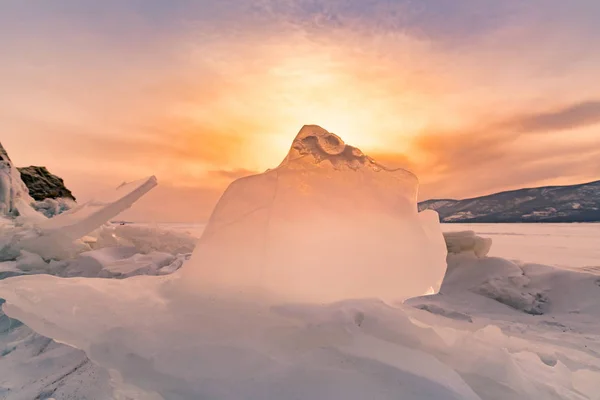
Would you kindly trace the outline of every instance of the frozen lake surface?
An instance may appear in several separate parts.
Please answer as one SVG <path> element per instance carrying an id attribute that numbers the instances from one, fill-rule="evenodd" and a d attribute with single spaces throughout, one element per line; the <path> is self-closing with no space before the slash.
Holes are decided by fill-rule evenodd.
<path id="1" fill-rule="evenodd" d="M 442 229 L 446 232 L 471 230 L 482 236 L 492 238 L 493 243 L 489 256 L 494 257 L 499 257 L 526 262 L 557 266 L 565 268 L 589 269 L 600 266 L 600 223 L 544 224 L 531 224 L 442 224 Z"/>
<path id="2" fill-rule="evenodd" d="M 443 232 L 464 231 L 474 231 L 477 235 L 491 238 L 493 243 L 489 256 L 562 267 L 581 269 L 600 268 L 600 223 L 573 223 L 541 224 L 534 223 L 530 224 L 442 224 Z M 205 227 L 204 223 L 193 224 L 187 223 L 159 223 L 160 227 L 189 233 L 196 237 L 200 237 Z"/>

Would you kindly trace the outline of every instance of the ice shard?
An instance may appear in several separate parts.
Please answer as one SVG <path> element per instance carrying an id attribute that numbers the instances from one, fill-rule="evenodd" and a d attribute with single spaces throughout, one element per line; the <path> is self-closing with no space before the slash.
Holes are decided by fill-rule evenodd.
<path id="1" fill-rule="evenodd" d="M 59 259 L 68 258 L 81 250 L 74 241 L 87 235 L 130 207 L 140 198 L 157 185 L 157 179 L 153 176 L 147 178 L 123 184 L 113 191 L 101 194 L 91 200 L 53 218 L 45 219 L 41 213 L 37 215 L 43 219 L 34 221 L 37 233 L 19 240 L 18 248 L 36 253 L 47 259 Z"/>
<path id="2" fill-rule="evenodd" d="M 34 201 L 30 196 L 27 188 L 21 178 L 19 171 L 14 166 L 2 144 L 0 144 L 0 216 L 13 216 L 19 214 L 20 208 L 22 212 L 27 212 L 28 205 Z"/>
<path id="3" fill-rule="evenodd" d="M 39 227 L 46 232 L 60 231 L 63 236 L 64 235 L 73 240 L 78 239 L 88 234 L 133 205 L 132 204 L 157 185 L 157 179 L 153 176 L 148 178 L 142 179 L 132 182 L 122 184 L 116 190 L 105 193 L 79 206 L 48 220 Z"/>
<path id="4" fill-rule="evenodd" d="M 341 138 L 318 126 L 311 125 L 303 127 L 295 139 L 285 160 L 276 168 L 261 174 L 240 179 L 231 184 L 218 203 L 191 260 L 183 269 L 184 281 L 196 288 L 200 285 L 206 290 L 242 292 L 262 292 L 292 301 L 313 302 L 328 302 L 351 298 L 379 298 L 391 302 L 438 291 L 446 269 L 446 250 L 437 215 L 431 211 L 419 214 L 417 208 L 418 179 L 411 173 L 402 169 L 388 169 L 354 147 L 345 144 Z"/>
<path id="5" fill-rule="evenodd" d="M 492 239 L 478 236 L 474 231 L 459 231 L 455 232 L 448 232 L 444 233 L 444 236 L 449 254 L 459 254 L 465 252 L 471 252 L 480 258 L 487 256 L 492 246 Z"/>

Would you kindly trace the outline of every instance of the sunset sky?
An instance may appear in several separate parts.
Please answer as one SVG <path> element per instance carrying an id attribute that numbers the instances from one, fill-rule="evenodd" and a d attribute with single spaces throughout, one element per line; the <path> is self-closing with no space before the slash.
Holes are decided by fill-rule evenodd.
<path id="1" fill-rule="evenodd" d="M 297 131 L 305 124 L 320 124 L 386 165 L 404 167 L 416 173 L 421 181 L 420 199 L 445 197 L 462 198 L 526 186 L 575 183 L 600 179 L 600 0 L 258 0 L 181 0 L 29 1 L 7 0 L 0 3 L 0 140 L 17 166 L 44 165 L 61 177 L 80 200 L 125 181 L 156 174 L 160 185 L 125 216 L 134 220 L 197 221 L 205 220 L 223 189 L 235 178 L 276 166 L 284 157 Z"/>

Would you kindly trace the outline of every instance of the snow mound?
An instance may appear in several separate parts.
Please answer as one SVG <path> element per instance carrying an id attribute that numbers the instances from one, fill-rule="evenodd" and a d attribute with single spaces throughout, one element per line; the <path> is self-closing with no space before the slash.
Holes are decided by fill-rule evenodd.
<path id="1" fill-rule="evenodd" d="M 4 308 L 13 316 L 27 321 L 28 325 L 42 333 L 85 350 L 91 359 L 105 367 L 118 370 L 128 380 L 148 392 L 170 399 L 210 398 L 223 399 L 299 398 L 391 399 L 404 392 L 406 399 L 421 399 L 425 394 L 433 398 L 470 399 L 478 398 L 456 372 L 419 348 L 421 341 L 441 343 L 439 339 L 414 325 L 399 311 L 392 320 L 393 311 L 378 303 L 352 304 L 313 309 L 309 307 L 286 307 L 275 309 L 247 299 L 219 301 L 200 295 L 189 298 L 172 296 L 173 284 L 169 279 L 160 281 L 139 277 L 122 280 L 85 280 L 77 278 L 66 280 L 45 276 L 39 276 L 9 295 L 9 305 Z M 83 300 L 74 308 L 63 301 L 64 296 Z M 80 318 L 92 312 L 96 317 L 83 323 Z M 40 303 L 21 302 L 34 294 Z M 400 335 L 394 341 L 389 335 L 389 329 Z"/>
<path id="2" fill-rule="evenodd" d="M 589 272 L 567 270 L 551 266 L 518 262 L 495 257 L 476 258 L 473 254 L 448 255 L 448 269 L 440 293 L 453 299 L 460 299 L 469 305 L 470 310 L 484 310 L 510 314 L 519 313 L 537 316 L 555 315 L 570 321 L 573 315 L 578 314 L 600 317 L 599 299 L 600 287 L 598 276 Z M 411 300 L 411 304 L 419 305 L 431 301 L 435 296 L 420 301 Z"/>
<path id="3" fill-rule="evenodd" d="M 492 239 L 488 238 L 484 238 L 476 235 L 474 231 L 462 231 L 460 232 L 445 232 L 444 237 L 449 255 L 450 254 L 459 254 L 465 252 L 473 252 L 478 257 L 485 257 L 489 253 L 492 243 Z"/>
<path id="4" fill-rule="evenodd" d="M 50 339 L 40 336 L 16 321 L 8 319 L 5 315 L 0 313 L 0 397 L 4 400 L 29 400 L 33 399 L 48 400 L 52 397 L 56 399 L 112 399 L 112 389 L 110 385 L 110 378 L 107 371 L 91 362 L 86 356 L 84 352 L 55 342 Z"/>
<path id="5" fill-rule="evenodd" d="M 38 332 L 84 350 L 94 362 L 109 370 L 118 371 L 123 380 L 160 399 L 212 398 L 217 399 L 313 399 L 317 398 L 370 399 L 491 399 L 589 399 L 594 397 L 594 384 L 600 377 L 600 359 L 582 349 L 584 345 L 538 334 L 533 320 L 529 320 L 527 331 L 508 334 L 498 326 L 484 323 L 490 308 L 466 321 L 458 314 L 436 315 L 407 306 L 391 307 L 379 301 L 346 301 L 328 305 L 285 304 L 271 305 L 248 296 L 222 298 L 198 293 L 190 296 L 179 291 L 179 276 L 159 278 L 135 277 L 123 280 L 69 279 L 40 275 L 33 277 L 18 277 L 0 282 L 0 294 L 8 299 L 4 308 L 10 316 L 24 321 Z M 583 343 L 596 348 L 589 332 L 575 338 L 591 337 Z"/>
<path id="6" fill-rule="evenodd" d="M 500 258 L 477 258 L 471 252 L 455 255 L 448 255 L 448 270 L 442 288 L 443 293 L 455 296 L 470 292 L 483 296 L 519 311 L 534 315 L 542 315 L 547 311 L 550 302 L 543 287 L 534 283 L 524 268 L 514 262 Z M 556 271 L 553 267 L 550 271 Z"/>
<path id="7" fill-rule="evenodd" d="M 391 302 L 438 291 L 446 268 L 446 251 L 437 215 L 434 211 L 418 214 L 416 199 L 418 182 L 415 176 L 404 170 L 387 170 L 357 149 L 347 145 L 338 137 L 317 126 L 304 126 L 295 139 L 288 155 L 279 167 L 261 174 L 240 179 L 231 184 L 218 203 L 190 261 L 183 271 L 185 281 L 195 290 L 262 292 L 292 301 L 327 302 L 350 298 L 379 298 Z"/>

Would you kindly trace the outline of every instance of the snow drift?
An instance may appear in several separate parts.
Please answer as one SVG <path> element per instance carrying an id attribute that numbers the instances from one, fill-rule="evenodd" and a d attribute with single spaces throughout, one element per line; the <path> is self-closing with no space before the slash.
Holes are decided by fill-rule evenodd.
<path id="1" fill-rule="evenodd" d="M 472 257 L 473 264 L 459 265 L 449 272 L 455 282 L 477 269 L 480 277 L 467 280 L 448 294 L 408 300 L 418 308 L 407 306 L 391 307 L 377 300 L 342 301 L 328 305 L 284 304 L 271 305 L 249 296 L 218 298 L 212 295 L 182 293 L 179 289 L 181 276 L 135 277 L 123 280 L 74 278 L 67 279 L 45 276 L 11 278 L 0 283 L 0 295 L 7 297 L 6 313 L 23 321 L 40 333 L 83 350 L 95 362 L 119 377 L 121 384 L 115 384 L 117 392 L 126 387 L 132 398 L 151 399 L 332 399 L 510 399 L 594 399 L 597 393 L 600 367 L 598 332 L 589 322 L 594 314 L 582 314 L 560 319 L 563 324 L 554 319 L 571 308 L 566 304 L 543 318 L 526 314 L 464 288 L 486 279 L 486 272 L 499 273 L 501 269 L 480 264 L 486 260 Z M 590 296 L 593 284 L 583 273 L 579 281 L 566 278 L 560 284 L 571 282 L 570 287 Z M 533 279 L 533 288 L 544 283 Z"/>

